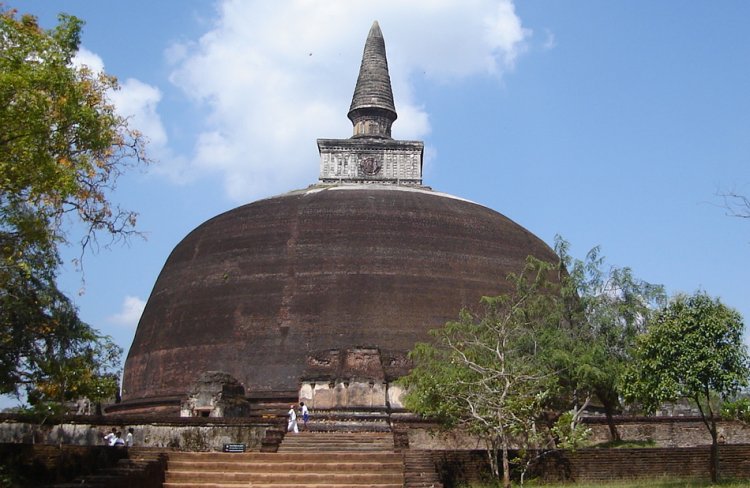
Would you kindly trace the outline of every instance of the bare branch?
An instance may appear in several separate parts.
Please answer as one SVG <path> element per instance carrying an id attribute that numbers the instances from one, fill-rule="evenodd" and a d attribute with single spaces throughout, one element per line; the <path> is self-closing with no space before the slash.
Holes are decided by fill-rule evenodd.
<path id="1" fill-rule="evenodd" d="M 717 193 L 718 196 L 722 197 L 723 201 L 722 208 L 726 210 L 726 215 L 734 217 L 750 219 L 750 198 L 733 190 L 733 191 Z"/>

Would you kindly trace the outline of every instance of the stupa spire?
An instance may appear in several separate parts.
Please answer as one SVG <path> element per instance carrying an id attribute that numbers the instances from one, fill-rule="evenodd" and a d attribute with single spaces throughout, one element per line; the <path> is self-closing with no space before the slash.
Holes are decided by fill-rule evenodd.
<path id="1" fill-rule="evenodd" d="M 391 126 L 398 116 L 395 109 L 386 55 L 385 44 L 378 22 L 374 21 L 368 35 L 364 49 L 358 78 L 348 116 L 354 127 L 353 137 L 372 137 L 391 138 Z"/>
<path id="2" fill-rule="evenodd" d="M 325 184 L 346 183 L 367 184 L 371 183 L 422 186 L 422 165 L 424 144 L 420 141 L 394 140 L 391 136 L 391 127 L 397 116 L 394 105 L 383 36 L 377 21 L 372 24 L 366 41 L 359 74 L 348 116 L 354 127 L 354 135 L 347 139 L 317 139 L 320 156 L 320 182 Z"/>

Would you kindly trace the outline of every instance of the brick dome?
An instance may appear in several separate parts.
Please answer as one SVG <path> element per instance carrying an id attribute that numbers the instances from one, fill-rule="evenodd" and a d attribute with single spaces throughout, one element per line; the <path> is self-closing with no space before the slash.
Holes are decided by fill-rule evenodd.
<path id="1" fill-rule="evenodd" d="M 407 354 L 417 342 L 430 340 L 429 331 L 457 317 L 462 307 L 476 307 L 481 297 L 508 292 L 507 273 L 521 271 L 529 254 L 545 260 L 557 260 L 551 248 L 527 230 L 493 210 L 422 186 L 423 142 L 392 140 L 389 129 L 396 118 L 383 37 L 376 21 L 368 34 L 350 112 L 355 134 L 349 139 L 317 139 L 321 159 L 319 184 L 234 209 L 203 223 L 174 248 L 159 276 L 141 318 L 124 369 L 122 410 L 156 413 L 184 396 L 206 371 L 222 372 L 241 382 L 250 398 L 299 395 L 333 406 L 384 405 L 398 401 L 398 392 L 386 392 L 389 383 L 409 370 Z"/>
<path id="2" fill-rule="evenodd" d="M 148 300 L 126 362 L 123 383 L 123 401 L 135 403 L 184 395 L 204 371 L 225 371 L 239 380 L 249 393 L 295 391 L 309 366 L 308 358 L 326 350 L 365 347 L 378 348 L 384 360 L 385 375 L 390 378 L 404 373 L 401 360 L 417 341 L 429 341 L 428 331 L 456 318 L 461 307 L 475 307 L 482 295 L 495 295 L 507 290 L 506 274 L 521 270 L 528 255 L 555 261 L 554 252 L 537 237 L 499 213 L 475 203 L 422 188 L 379 185 L 317 186 L 238 207 L 203 223 L 180 242 L 169 256 Z"/>

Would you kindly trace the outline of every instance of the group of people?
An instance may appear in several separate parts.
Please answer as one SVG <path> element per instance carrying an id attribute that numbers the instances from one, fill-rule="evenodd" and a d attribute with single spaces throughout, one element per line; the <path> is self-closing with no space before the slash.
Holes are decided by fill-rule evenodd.
<path id="1" fill-rule="evenodd" d="M 126 436 L 123 440 L 122 432 L 113 427 L 110 433 L 103 436 L 103 439 L 106 445 L 111 446 L 121 446 L 132 447 L 134 443 L 134 428 L 129 428 Z"/>
<path id="2" fill-rule="evenodd" d="M 298 417 L 295 405 L 291 405 L 288 414 L 288 421 L 287 432 L 299 433 L 299 428 L 297 419 Z M 305 402 L 300 402 L 299 405 L 300 416 L 302 417 L 303 425 L 304 429 L 307 430 L 307 425 L 309 418 L 309 412 L 308 407 L 303 403 Z"/>

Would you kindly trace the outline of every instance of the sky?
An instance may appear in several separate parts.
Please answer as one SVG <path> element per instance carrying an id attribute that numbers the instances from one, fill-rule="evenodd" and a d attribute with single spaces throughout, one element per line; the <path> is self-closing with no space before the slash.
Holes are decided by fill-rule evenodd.
<path id="1" fill-rule="evenodd" d="M 71 246 L 64 251 L 59 283 L 78 305 L 82 319 L 112 338 L 128 352 L 140 314 L 162 267 L 174 246 L 200 223 L 234 207 L 315 183 L 319 172 L 316 138 L 348 138 L 352 131 L 348 111 L 368 30 L 375 19 L 384 34 L 398 119 L 393 126 L 393 138 L 425 141 L 424 185 L 465 198 L 501 212 L 552 245 L 557 234 L 569 241 L 574 258 L 599 245 L 610 266 L 630 267 L 637 278 L 664 285 L 670 295 L 704 290 L 750 319 L 750 220 L 728 216 L 719 193 L 734 191 L 750 196 L 750 2 L 618 0 L 602 1 L 418 0 L 287 0 L 270 2 L 245 0 L 138 0 L 103 2 L 99 0 L 15 0 L 5 5 L 38 16 L 42 27 L 54 27 L 58 12 L 70 13 L 86 21 L 78 62 L 117 76 L 123 89 L 111 95 L 120 113 L 151 140 L 147 151 L 155 163 L 123 176 L 111 200 L 139 213 L 138 226 L 146 238 L 99 250 L 84 257 L 82 272 L 74 266 L 76 227 L 71 227 Z"/>

